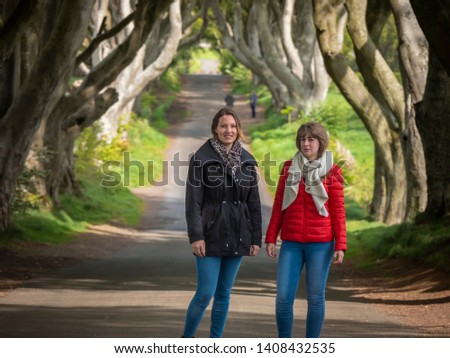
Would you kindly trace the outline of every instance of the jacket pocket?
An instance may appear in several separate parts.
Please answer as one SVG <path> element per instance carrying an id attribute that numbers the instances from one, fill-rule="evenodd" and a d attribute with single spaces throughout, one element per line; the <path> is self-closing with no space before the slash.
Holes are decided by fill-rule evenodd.
<path id="1" fill-rule="evenodd" d="M 221 214 L 221 205 L 219 204 L 211 211 L 209 213 L 207 212 L 205 216 L 207 219 L 204 223 L 203 231 L 205 236 L 205 237 L 209 238 L 214 235 L 213 234 L 215 230 L 215 229 L 219 223 Z"/>
<path id="2" fill-rule="evenodd" d="M 245 205 L 242 206 L 242 211 L 240 223 L 240 240 L 241 244 L 248 248 L 250 247 L 252 241 L 253 227 L 253 226 L 250 213 L 248 207 Z"/>

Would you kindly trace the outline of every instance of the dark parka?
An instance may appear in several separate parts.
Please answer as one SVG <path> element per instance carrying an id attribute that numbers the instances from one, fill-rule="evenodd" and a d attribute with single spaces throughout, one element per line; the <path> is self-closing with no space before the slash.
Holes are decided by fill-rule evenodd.
<path id="1" fill-rule="evenodd" d="M 242 148 L 241 165 L 233 177 L 231 169 L 216 152 L 208 140 L 190 159 L 188 175 L 186 186 L 186 217 L 188 234 L 190 243 L 201 240 L 205 240 L 206 246 L 206 256 L 244 256 L 249 255 L 251 245 L 261 246 L 261 209 L 255 158 L 247 151 Z"/>

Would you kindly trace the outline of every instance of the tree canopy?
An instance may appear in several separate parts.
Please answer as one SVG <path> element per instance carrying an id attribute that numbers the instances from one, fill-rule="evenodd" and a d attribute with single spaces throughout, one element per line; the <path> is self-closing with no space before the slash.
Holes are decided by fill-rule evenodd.
<path id="1" fill-rule="evenodd" d="M 299 114 L 307 112 L 325 100 L 331 79 L 359 116 L 373 139 L 376 153 L 374 194 L 371 210 L 374 217 L 390 224 L 413 220 L 421 211 L 432 217 L 448 216 L 450 195 L 448 176 L 449 153 L 446 146 L 450 124 L 445 115 L 450 92 L 450 57 L 445 39 L 450 25 L 448 5 L 438 0 L 423 2 L 412 0 L 296 0 L 227 1 L 211 0 L 134 1 L 128 0 L 77 0 L 71 1 L 43 0 L 0 0 L 0 232 L 10 226 L 14 188 L 26 165 L 46 169 L 41 189 L 57 208 L 61 190 L 80 191 L 73 170 L 73 145 L 82 131 L 101 119 L 108 134 L 117 131 L 119 117 L 130 112 L 136 98 L 169 67 L 178 52 L 206 39 L 227 50 L 252 72 L 255 81 L 264 84 L 270 92 L 276 108 L 294 107 Z M 51 153 L 51 161 L 41 161 L 36 154 L 43 149 Z M 392 44 L 398 44 L 397 55 L 393 60 Z"/>

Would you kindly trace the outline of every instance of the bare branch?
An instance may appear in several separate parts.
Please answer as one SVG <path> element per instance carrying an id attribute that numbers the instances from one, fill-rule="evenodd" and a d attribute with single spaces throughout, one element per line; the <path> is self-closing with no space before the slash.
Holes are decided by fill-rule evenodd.
<path id="1" fill-rule="evenodd" d="M 97 66 L 92 70 L 79 90 L 77 97 L 77 101 L 83 101 L 91 98 L 101 91 L 106 86 L 110 84 L 125 67 L 131 63 L 136 53 L 146 40 L 150 32 L 153 25 L 160 14 L 168 8 L 172 1 L 161 1 L 157 2 L 148 0 L 139 2 L 136 9 L 135 25 L 133 30 L 129 37 L 121 44 L 106 58 Z"/>
<path id="2" fill-rule="evenodd" d="M 105 17 L 100 28 L 99 35 L 94 39 L 92 41 L 85 51 L 78 56 L 76 60 L 76 64 L 75 68 L 78 68 L 80 64 L 86 61 L 93 53 L 99 45 L 103 41 L 114 36 L 125 28 L 128 24 L 134 20 L 136 16 L 136 12 L 133 12 L 125 18 L 117 25 L 108 31 L 102 33 L 103 27 L 104 29 Z"/>
<path id="3" fill-rule="evenodd" d="M 366 72 L 362 71 L 363 75 L 370 75 L 370 78 L 364 78 L 368 81 L 373 81 L 373 85 L 376 89 L 370 92 L 377 97 L 381 94 L 382 98 L 377 98 L 379 102 L 387 104 L 387 109 L 392 112 L 393 116 L 385 116 L 392 130 L 399 130 L 399 128 L 404 128 L 405 115 L 404 106 L 403 89 L 393 72 L 382 55 L 375 45 L 370 36 L 366 24 L 365 17 L 367 6 L 367 0 L 348 0 L 345 5 L 349 13 L 348 30 L 354 44 L 354 49 L 359 58 L 364 66 L 367 66 L 369 70 Z"/>
<path id="4" fill-rule="evenodd" d="M 200 13 L 189 21 L 189 25 L 183 21 L 183 33 L 187 27 L 194 23 L 197 19 L 202 18 L 203 22 L 201 27 L 199 31 L 195 34 L 183 39 L 180 43 L 179 48 L 191 46 L 193 44 L 198 42 L 204 34 L 209 24 L 208 10 L 209 6 L 209 0 L 203 0 L 202 4 L 202 8 Z"/>

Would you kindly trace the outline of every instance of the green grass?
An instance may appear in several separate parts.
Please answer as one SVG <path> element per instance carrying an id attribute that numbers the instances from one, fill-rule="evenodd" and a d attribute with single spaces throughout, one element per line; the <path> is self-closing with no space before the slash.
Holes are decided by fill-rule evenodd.
<path id="1" fill-rule="evenodd" d="M 62 243 L 70 241 L 75 233 L 84 231 L 87 227 L 88 223 L 75 221 L 63 211 L 56 213 L 34 210 L 22 215 L 13 217 L 13 226 L 7 234 L 8 240 L 1 241 L 2 245 L 6 245 L 10 244 L 12 239 L 27 240 L 42 243 Z"/>
<path id="2" fill-rule="evenodd" d="M 114 221 L 126 225 L 134 225 L 138 223 L 143 207 L 142 201 L 125 188 L 105 188 L 99 185 L 99 180 L 90 179 L 81 181 L 84 195 L 82 198 L 72 195 L 61 195 L 61 209 L 53 211 L 39 210 L 33 210 L 21 215 L 16 215 L 13 219 L 13 227 L 8 236 L 18 239 L 27 240 L 42 243 L 49 243 L 54 244 L 67 242 L 73 239 L 74 234 L 87 230 L 88 225 Z"/>
<path id="3" fill-rule="evenodd" d="M 112 188 L 102 187 L 97 180 L 96 182 L 82 182 L 84 197 L 80 198 L 73 195 L 63 195 L 61 199 L 65 212 L 71 218 L 77 222 L 87 222 L 91 224 L 97 224 L 112 221 L 116 221 L 122 224 L 130 226 L 138 224 L 143 207 L 141 200 L 134 195 L 127 189 L 122 187 Z"/>
<path id="4" fill-rule="evenodd" d="M 162 174 L 164 151 L 167 145 L 167 137 L 158 130 L 148 124 L 148 120 L 133 118 L 128 127 L 128 135 L 126 144 L 113 141 L 109 146 L 104 142 L 96 140 L 95 129 L 84 138 L 85 142 L 81 147 L 84 155 L 77 155 L 76 174 L 83 192 L 83 197 L 78 197 L 72 194 L 61 195 L 61 209 L 52 211 L 46 210 L 30 210 L 24 213 L 16 213 L 13 218 L 13 224 L 5 237 L 10 240 L 2 240 L 1 245 L 8 245 L 17 240 L 27 240 L 35 242 L 56 244 L 67 242 L 73 239 L 75 234 L 86 231 L 89 225 L 110 222 L 115 222 L 128 226 L 136 225 L 139 221 L 143 208 L 143 202 L 128 189 L 134 187 L 150 185 L 151 181 L 159 179 Z M 110 173 L 114 170 L 114 178 L 118 180 L 112 186 L 110 181 L 105 186 L 105 180 L 112 178 L 103 176 L 102 168 L 95 165 L 102 156 L 116 160 L 119 166 L 109 166 Z M 123 147 L 122 159 L 117 157 Z M 136 170 L 139 165 L 144 170 Z M 128 158 L 129 162 L 125 163 L 124 158 Z M 159 116 L 163 115 L 162 111 Z"/>
<path id="5" fill-rule="evenodd" d="M 348 242 L 349 248 L 348 255 L 353 258 L 359 268 L 371 268 L 376 266 L 377 260 L 402 258 L 414 263 L 431 267 L 435 267 L 445 272 L 450 272 L 450 235 L 448 234 L 449 220 L 446 219 L 424 224 L 409 224 L 393 225 L 389 226 L 378 222 L 361 220 L 352 221 L 348 220 Z"/>

